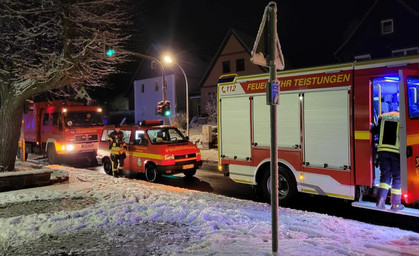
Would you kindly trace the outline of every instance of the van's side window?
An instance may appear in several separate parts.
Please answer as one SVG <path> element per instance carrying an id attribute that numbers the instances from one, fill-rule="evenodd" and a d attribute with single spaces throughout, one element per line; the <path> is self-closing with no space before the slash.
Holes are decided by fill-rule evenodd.
<path id="1" fill-rule="evenodd" d="M 131 134 L 131 130 L 120 130 L 123 132 L 124 136 L 125 143 L 128 144 L 130 143 Z"/>
<path id="2" fill-rule="evenodd" d="M 147 139 L 146 139 L 144 131 L 138 130 L 136 132 L 135 130 L 135 135 L 134 144 L 136 145 L 140 145 L 144 146 L 148 145 Z"/>
<path id="3" fill-rule="evenodd" d="M 110 130 L 103 130 L 101 138 L 101 141 L 108 141 L 109 139 L 109 134 L 114 130 L 108 129 Z"/>

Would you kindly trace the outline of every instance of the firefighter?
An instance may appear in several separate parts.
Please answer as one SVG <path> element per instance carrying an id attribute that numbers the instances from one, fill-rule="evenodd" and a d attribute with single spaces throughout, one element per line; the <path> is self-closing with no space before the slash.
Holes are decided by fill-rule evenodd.
<path id="1" fill-rule="evenodd" d="M 394 111 L 381 115 L 377 124 L 370 130 L 374 134 L 379 134 L 378 149 L 377 148 L 380 165 L 380 181 L 378 195 L 376 205 L 378 209 L 385 209 L 385 203 L 388 192 L 391 188 L 391 210 L 395 211 L 399 211 L 405 208 L 401 203 L 401 187 L 400 164 L 400 155 L 399 132 L 399 111 Z"/>
<path id="2" fill-rule="evenodd" d="M 112 167 L 113 175 L 114 176 L 116 177 L 123 176 L 123 172 L 124 160 L 126 158 L 126 154 L 125 151 L 127 148 L 126 143 L 125 145 L 124 135 L 122 131 L 120 131 L 120 127 L 119 124 L 115 124 L 115 130 L 111 133 L 109 135 L 109 148 L 111 152 Z"/>

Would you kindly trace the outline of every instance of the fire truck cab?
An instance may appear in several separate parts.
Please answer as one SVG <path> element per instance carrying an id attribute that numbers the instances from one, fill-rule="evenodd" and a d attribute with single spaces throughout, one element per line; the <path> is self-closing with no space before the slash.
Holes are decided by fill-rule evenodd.
<path id="1" fill-rule="evenodd" d="M 96 152 L 98 145 L 98 137 L 103 127 L 102 107 L 96 106 L 88 106 L 78 102 L 59 100 L 56 101 L 31 103 L 27 112 L 24 116 L 24 120 L 22 138 L 25 142 L 25 155 L 28 153 L 46 153 L 50 164 L 59 163 L 63 161 L 78 158 L 82 158 L 86 159 L 90 162 L 96 163 Z"/>
<path id="2" fill-rule="evenodd" d="M 147 181 L 153 182 L 157 180 L 161 174 L 171 174 L 182 173 L 187 177 L 191 177 L 195 174 L 197 169 L 201 167 L 202 163 L 200 150 L 192 143 L 188 141 L 176 127 L 164 125 L 161 125 L 161 121 L 147 120 L 149 121 L 143 121 L 138 125 L 121 125 L 120 128 L 124 135 L 125 142 L 127 147 L 123 170 L 138 173 L 144 173 Z M 114 125 L 110 125 L 104 127 L 99 143 L 99 149 L 97 155 L 97 161 L 103 165 L 105 173 L 112 175 L 112 161 L 110 156 L 109 143 L 108 139 L 111 132 L 114 131 Z"/>
<path id="3" fill-rule="evenodd" d="M 419 199 L 419 58 L 415 56 L 407 57 L 284 71 L 277 72 L 280 91 L 280 102 L 277 115 L 277 124 L 279 203 L 286 203 L 297 192 L 354 200 L 353 206 L 375 209 L 375 203 L 364 200 L 366 195 L 371 195 L 379 183 L 380 170 L 376 160 L 376 138 L 370 134 L 370 125 L 378 120 L 379 116 L 383 113 L 400 110 L 400 124 L 399 133 L 403 200 L 407 204 L 413 203 Z M 268 200 L 270 196 L 270 122 L 269 107 L 266 103 L 266 85 L 270 74 L 251 75 L 241 77 L 233 74 L 220 77 L 218 88 L 219 167 L 234 181 L 255 186 L 258 192 Z"/>

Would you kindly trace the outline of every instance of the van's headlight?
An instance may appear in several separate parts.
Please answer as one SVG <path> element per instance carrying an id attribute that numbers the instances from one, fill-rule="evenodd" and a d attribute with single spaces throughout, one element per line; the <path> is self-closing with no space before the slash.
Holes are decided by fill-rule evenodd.
<path id="1" fill-rule="evenodd" d="M 169 154 L 171 155 L 164 155 L 164 160 L 174 160 L 175 159 L 173 154 Z"/>

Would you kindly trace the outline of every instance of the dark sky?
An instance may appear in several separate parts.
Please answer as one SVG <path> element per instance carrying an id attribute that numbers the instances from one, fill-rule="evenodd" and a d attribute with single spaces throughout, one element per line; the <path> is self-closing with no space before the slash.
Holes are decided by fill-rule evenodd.
<path id="1" fill-rule="evenodd" d="M 141 43 L 145 50 L 151 42 L 163 44 L 186 51 L 199 51 L 212 57 L 220 45 L 229 28 L 240 30 L 252 36 L 256 36 L 265 8 L 270 1 L 264 0 L 239 1 L 235 0 L 145 0 L 140 8 L 143 12 L 142 19 L 140 24 L 142 35 Z M 309 66 L 329 62 L 332 54 L 343 41 L 344 37 L 368 9 L 375 0 L 322 0 L 318 1 L 306 0 L 281 0 L 276 1 L 278 9 L 278 32 L 285 58 L 289 58 L 295 67 Z"/>
<path id="2" fill-rule="evenodd" d="M 138 30 L 134 44 L 137 51 L 145 54 L 148 48 L 152 43 L 166 46 L 174 52 L 178 51 L 203 56 L 209 61 L 214 55 L 231 27 L 256 37 L 265 8 L 270 1 L 264 0 L 146 0 L 140 2 L 134 1 L 137 5 L 133 7 L 136 11 L 135 23 Z M 282 48 L 283 54 L 287 64 L 286 68 L 297 68 L 328 64 L 336 61 L 332 54 L 340 45 L 344 39 L 370 7 L 375 0 L 277 0 L 278 16 L 278 33 Z M 117 93 L 126 92 L 132 87 L 131 80 L 139 64 L 139 60 L 125 66 L 125 74 L 115 76 L 110 86 L 116 89 Z M 107 89 L 97 96 L 116 95 Z"/>

